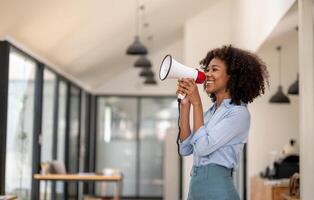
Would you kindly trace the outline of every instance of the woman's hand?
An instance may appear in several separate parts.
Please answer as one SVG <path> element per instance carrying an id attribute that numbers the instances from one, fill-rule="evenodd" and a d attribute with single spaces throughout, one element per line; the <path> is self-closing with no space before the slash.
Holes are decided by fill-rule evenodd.
<path id="1" fill-rule="evenodd" d="M 201 104 L 201 101 L 197 86 L 196 85 L 194 80 L 189 78 L 181 78 L 183 79 L 179 79 L 178 82 L 177 94 L 186 94 L 186 96 L 184 100 L 180 102 L 184 104 L 188 102 L 185 101 L 187 101 L 193 105 L 196 105 Z"/>
<path id="2" fill-rule="evenodd" d="M 183 89 L 180 85 L 180 78 L 177 83 L 177 89 L 176 93 L 178 97 L 179 93 L 180 95 L 185 97 L 185 98 L 181 100 L 181 105 L 182 105 L 186 106 L 185 105 L 189 107 L 191 103 L 190 103 L 189 99 L 185 93 L 184 94 Z"/>

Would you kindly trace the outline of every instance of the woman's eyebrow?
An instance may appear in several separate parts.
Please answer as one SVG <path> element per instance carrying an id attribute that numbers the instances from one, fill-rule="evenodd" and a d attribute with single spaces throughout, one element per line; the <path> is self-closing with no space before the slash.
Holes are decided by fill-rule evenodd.
<path id="1" fill-rule="evenodd" d="M 216 67 L 220 68 L 220 66 L 218 65 L 212 64 L 214 65 L 208 65 L 207 69 L 210 68 Z"/>

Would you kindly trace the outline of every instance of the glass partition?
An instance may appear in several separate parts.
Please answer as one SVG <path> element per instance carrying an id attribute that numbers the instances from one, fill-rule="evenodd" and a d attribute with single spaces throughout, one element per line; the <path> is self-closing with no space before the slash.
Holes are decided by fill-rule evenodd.
<path id="1" fill-rule="evenodd" d="M 66 112 L 66 108 L 67 90 L 67 86 L 66 82 L 60 80 L 59 85 L 59 97 L 58 102 L 59 100 L 58 107 L 58 125 L 57 144 L 57 160 L 62 161 L 65 163 L 65 140 Z M 56 199 L 63 199 L 64 187 L 64 183 L 62 182 L 57 182 L 56 190 L 57 196 L 56 194 Z"/>
<path id="2" fill-rule="evenodd" d="M 11 48 L 9 66 L 9 77 L 8 100 L 7 130 L 6 153 L 6 165 L 5 188 L 6 193 L 15 194 L 19 196 L 19 199 L 30 199 L 32 166 L 33 117 L 34 105 L 34 80 L 36 67 L 36 63 L 20 54 Z"/>
<path id="3" fill-rule="evenodd" d="M 0 57 L 4 73 L 8 68 L 8 74 L 3 73 L 3 80 L 9 79 L 7 84 L 2 84 L 1 91 L 8 92 L 8 99 L 4 98 L 1 105 L 1 110 L 7 110 L 7 112 L 2 114 L 3 123 L 1 137 L 6 139 L 2 141 L 3 147 L 1 149 L 4 155 L 0 165 L 1 172 L 5 172 L 5 176 L 0 177 L 1 193 L 17 195 L 19 199 L 28 200 L 32 197 L 37 198 L 42 198 L 45 191 L 47 199 L 65 199 L 71 197 L 78 199 L 78 193 L 77 184 L 69 184 L 68 189 L 63 181 L 58 182 L 53 184 L 49 183 L 48 186 L 41 182 L 38 189 L 38 182 L 32 179 L 32 172 L 37 173 L 40 164 L 54 159 L 68 163 L 67 170 L 71 173 L 77 173 L 84 165 L 84 161 L 88 161 L 87 156 L 90 149 L 87 148 L 86 142 L 88 135 L 89 121 L 85 128 L 86 112 L 81 113 L 81 106 L 85 108 L 90 108 L 85 99 L 81 104 L 81 92 L 80 88 L 75 86 L 64 77 L 60 75 L 52 69 L 33 58 L 21 50 L 14 47 L 8 42 L 1 42 L 1 53 Z M 84 121 L 82 128 L 86 133 L 80 137 L 80 120 Z M 84 148 L 80 151 L 80 143 Z M 6 51 L 8 47 L 11 51 Z M 89 95 L 87 91 L 84 95 Z M 36 140 L 35 144 L 32 140 Z"/>
<path id="4" fill-rule="evenodd" d="M 137 124 L 137 102 L 135 98 L 121 98 L 110 97 L 106 98 L 100 98 L 98 102 L 97 135 L 97 139 L 96 143 L 97 147 L 96 154 L 96 172 L 102 172 L 107 168 L 115 168 L 120 169 L 123 174 L 124 180 L 123 178 L 122 195 L 125 196 L 136 196 L 136 152 L 137 144 L 136 140 Z M 96 193 L 100 195 L 113 195 L 113 184 L 104 183 L 102 184 L 96 184 Z"/>
<path id="5" fill-rule="evenodd" d="M 139 167 L 139 181 L 140 187 L 139 194 L 140 196 L 159 197 L 163 197 L 164 171 L 163 173 L 164 165 L 164 143 L 166 136 L 167 132 L 176 125 L 177 119 L 177 104 L 176 99 L 170 98 L 142 98 L 140 101 L 140 121 L 139 142 L 140 146 L 139 151 L 140 158 Z M 174 160 L 168 162 L 178 162 Z M 175 143 L 172 145 L 176 145 Z"/>
<path id="6" fill-rule="evenodd" d="M 53 124 L 54 104 L 56 81 L 56 75 L 50 71 L 46 69 L 44 70 L 43 91 L 43 97 L 42 120 L 41 151 L 41 163 L 46 162 L 52 161 L 53 159 Z M 41 181 L 40 186 L 40 192 L 41 196 L 44 194 L 45 190 L 45 183 Z M 51 186 L 49 186 L 46 191 L 48 196 L 50 196 L 51 192 Z"/>
<path id="7" fill-rule="evenodd" d="M 163 194 L 165 157 L 164 142 L 170 129 L 174 130 L 174 135 L 178 134 L 176 128 L 177 122 L 177 105 L 176 98 L 172 98 L 154 97 L 150 98 L 136 97 L 98 97 L 98 103 L 96 161 L 97 172 L 106 172 L 104 169 L 109 168 L 117 168 L 122 172 L 124 179 L 123 178 L 122 196 L 127 197 L 143 197 L 162 198 Z M 113 184 L 97 184 L 96 190 L 98 195 L 103 196 L 113 196 Z M 169 160 L 168 167 L 173 162 L 178 163 L 178 159 Z M 177 169 L 178 175 L 179 177 L 179 169 Z"/>
<path id="8" fill-rule="evenodd" d="M 80 110 L 80 91 L 77 87 L 71 86 L 70 91 L 70 111 L 69 132 L 69 143 L 68 152 L 69 156 L 68 169 L 67 168 L 68 173 L 76 173 L 78 172 L 79 160 L 79 125 L 80 116 L 79 118 Z M 78 185 L 76 182 L 69 182 L 68 185 L 68 195 L 69 199 L 77 199 Z"/>

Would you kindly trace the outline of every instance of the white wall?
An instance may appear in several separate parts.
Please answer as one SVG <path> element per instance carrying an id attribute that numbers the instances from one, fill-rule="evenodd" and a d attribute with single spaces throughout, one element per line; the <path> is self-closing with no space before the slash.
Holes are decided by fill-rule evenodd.
<path id="1" fill-rule="evenodd" d="M 219 47 L 225 44 L 231 44 L 230 13 L 230 9 L 231 9 L 229 0 L 222 0 L 216 2 L 213 6 L 195 16 L 186 22 L 185 26 L 184 37 L 184 56 L 186 65 L 197 67 L 200 60 L 204 58 L 209 50 L 213 48 Z M 184 193 L 183 195 L 183 199 L 187 198 L 188 189 L 190 178 L 190 170 L 192 166 L 192 156 L 184 158 L 183 165 L 183 189 Z M 211 103 L 210 99 L 205 92 L 204 93 L 201 85 L 199 89 L 201 96 L 204 110 L 208 109 Z"/>
<path id="2" fill-rule="evenodd" d="M 237 0 L 232 2 L 232 43 L 237 46 L 243 48 L 254 51 L 256 51 L 263 42 L 264 42 L 275 27 L 288 10 L 293 4 L 295 0 L 276 1 L 272 0 Z"/>
<path id="3" fill-rule="evenodd" d="M 282 84 L 285 94 L 287 94 L 288 87 L 296 80 L 298 67 L 298 38 L 296 30 L 292 30 L 284 35 L 271 41 L 266 41 L 256 53 L 266 62 L 270 75 L 270 87 L 262 97 L 257 99 L 249 108 L 251 113 L 252 121 L 250 131 L 248 146 L 248 173 L 249 177 L 253 176 L 264 170 L 271 161 L 271 156 L 270 152 L 275 151 L 279 151 L 283 146 L 283 145 L 288 143 L 291 138 L 296 139 L 299 143 L 299 118 L 298 114 L 299 110 L 299 96 L 289 95 L 291 103 L 286 105 L 282 104 L 271 104 L 268 102 L 270 98 L 277 90 L 279 79 L 278 53 L 275 46 L 282 45 L 282 68 L 281 70 Z"/>
<path id="4" fill-rule="evenodd" d="M 157 85 L 147 85 L 143 84 L 145 78 L 139 77 L 140 69 L 133 67 L 133 63 L 125 67 L 126 68 L 125 72 L 117 76 L 113 79 L 105 83 L 96 89 L 97 93 L 104 94 L 116 94 L 139 95 L 175 95 L 176 89 L 176 80 L 171 80 L 160 81 L 159 76 L 159 68 L 162 60 L 165 55 L 170 54 L 179 62 L 183 62 L 183 44 L 182 35 L 166 47 L 155 53 L 151 55 L 148 55 L 148 59 L 152 62 L 153 66 L 152 70 L 153 70 L 155 74 L 155 78 L 157 82 Z"/>
<path id="5" fill-rule="evenodd" d="M 314 14 L 313 9 L 314 4 L 313 0 L 299 0 L 298 3 L 299 44 L 299 59 L 300 81 L 300 106 L 299 104 L 300 112 L 300 149 L 300 179 L 301 199 L 306 200 L 313 199 L 314 193 L 313 187 L 314 183 L 314 172 L 313 174 L 314 162 L 313 156 L 314 148 L 314 96 L 314 61 L 313 57 L 314 53 L 314 22 L 313 18 Z"/>

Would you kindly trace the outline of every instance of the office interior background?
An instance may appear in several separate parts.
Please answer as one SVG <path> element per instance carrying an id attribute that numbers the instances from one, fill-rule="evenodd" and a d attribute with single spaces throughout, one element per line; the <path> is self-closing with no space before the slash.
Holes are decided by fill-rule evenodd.
<path id="1" fill-rule="evenodd" d="M 241 199 L 252 199 L 252 180 L 262 172 L 278 158 L 283 147 L 293 139 L 299 147 L 300 165 L 301 199 L 308 200 L 313 199 L 314 172 L 314 131 L 313 122 L 314 118 L 313 27 L 313 0 L 260 1 L 256 0 L 197 0 L 193 1 L 183 0 L 132 0 L 128 1 L 116 0 L 68 1 L 0 0 L 0 93 L 0 195 L 15 195 L 22 199 L 43 199 L 46 194 L 49 199 L 84 199 L 86 194 L 98 196 L 113 196 L 115 187 L 113 183 L 83 182 L 41 182 L 33 178 L 34 174 L 41 173 L 41 164 L 54 160 L 63 161 L 67 173 L 102 172 L 108 168 L 118 169 L 123 175 L 121 199 L 156 199 L 175 200 L 187 198 L 192 157 L 179 158 L 176 147 L 178 110 L 175 92 L 176 80 L 160 81 L 158 76 L 160 63 L 166 54 L 170 54 L 178 61 L 195 68 L 208 50 L 228 44 L 257 53 L 266 63 L 270 74 L 270 85 L 265 94 L 248 106 L 252 117 L 249 139 L 233 177 Z M 126 50 L 134 41 L 136 34 L 149 51 L 145 58 L 150 60 L 152 76 L 139 76 L 144 69 L 133 65 L 141 57 L 127 55 Z M 291 103 L 272 103 L 268 100 L 277 92 L 279 84 L 283 87 L 283 91 L 288 97 Z M 298 79 L 299 83 L 299 95 L 287 95 L 287 89 Z M 213 104 L 199 86 L 204 110 Z"/>

